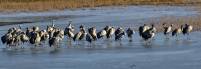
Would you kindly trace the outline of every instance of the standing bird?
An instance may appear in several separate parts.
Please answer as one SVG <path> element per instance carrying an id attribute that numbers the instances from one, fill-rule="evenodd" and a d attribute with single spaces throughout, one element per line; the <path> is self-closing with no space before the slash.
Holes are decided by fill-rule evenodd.
<path id="1" fill-rule="evenodd" d="M 74 32 L 73 34 L 74 30 L 74 25 L 73 27 L 70 20 L 69 23 L 67 27 L 66 27 L 64 31 L 64 35 L 67 35 L 69 39 L 70 38 L 73 38 L 74 36 Z"/>
<path id="2" fill-rule="evenodd" d="M 92 43 L 93 39 L 91 35 L 90 34 L 86 34 L 86 41 L 89 41 L 87 42 Z"/>
<path id="3" fill-rule="evenodd" d="M 157 31 L 157 30 L 154 24 L 152 24 L 150 28 L 147 30 L 151 30 L 152 32 L 152 34 L 153 32 L 155 36 L 155 34 Z M 153 37 L 152 37 L 153 39 L 155 38 Z"/>
<path id="4" fill-rule="evenodd" d="M 59 44 L 62 39 L 61 39 L 60 35 L 60 31 L 57 31 L 55 32 L 53 37 L 49 39 L 49 45 L 50 47 L 54 46 L 55 47 L 59 47 Z"/>
<path id="5" fill-rule="evenodd" d="M 106 36 L 107 33 L 105 29 L 101 30 L 101 31 L 97 33 L 97 38 L 99 39 L 105 36 Z"/>
<path id="6" fill-rule="evenodd" d="M 29 36 L 31 36 L 29 40 L 29 41 L 31 44 L 35 44 L 35 46 L 39 45 L 41 40 L 41 37 L 39 33 L 39 27 L 35 26 L 32 28 L 34 30 L 30 33 L 31 35 Z"/>
<path id="7" fill-rule="evenodd" d="M 59 37 L 54 37 L 50 39 L 49 42 L 49 46 L 52 47 L 53 46 L 58 47 L 59 45 L 59 41 L 60 41 Z"/>
<path id="8" fill-rule="evenodd" d="M 74 27 L 71 23 L 73 22 L 71 21 L 69 21 L 69 23 L 67 27 L 66 27 L 64 31 L 64 35 L 67 35 L 68 34 L 68 30 L 71 30 L 69 31 L 74 32 Z"/>
<path id="9" fill-rule="evenodd" d="M 47 41 L 45 40 L 49 39 L 49 35 L 47 31 L 45 30 L 40 31 L 42 32 L 41 39 L 41 41 Z"/>
<path id="10" fill-rule="evenodd" d="M 187 38 L 187 39 L 191 39 L 189 37 L 190 32 L 192 32 L 193 28 L 193 26 L 186 24 L 185 25 L 182 31 L 182 32 L 184 35 L 188 35 Z"/>
<path id="11" fill-rule="evenodd" d="M 142 36 L 142 34 L 150 28 L 150 27 L 145 24 L 142 26 L 140 26 L 138 30 L 139 30 L 139 35 Z"/>
<path id="12" fill-rule="evenodd" d="M 154 38 L 156 31 L 156 29 L 152 23 L 152 25 L 151 29 L 149 26 L 144 25 L 143 32 L 142 30 L 141 36 L 145 41 L 150 40 L 148 39 Z"/>
<path id="13" fill-rule="evenodd" d="M 185 35 L 189 35 L 190 31 L 191 33 L 193 29 L 193 26 L 186 24 L 185 25 L 182 31 L 182 33 Z"/>
<path id="14" fill-rule="evenodd" d="M 64 34 L 68 36 L 69 39 L 70 37 L 70 39 L 74 37 L 74 34 L 71 28 L 66 28 Z"/>
<path id="15" fill-rule="evenodd" d="M 116 40 L 121 40 L 122 36 L 125 35 L 124 29 L 122 28 L 118 28 L 115 32 L 115 40 L 118 41 Z"/>
<path id="16" fill-rule="evenodd" d="M 7 45 L 10 46 L 14 45 L 15 37 L 11 35 L 9 35 L 6 42 Z"/>
<path id="17" fill-rule="evenodd" d="M 60 39 L 63 40 L 64 38 L 64 30 L 58 29 Z"/>
<path id="18" fill-rule="evenodd" d="M 73 38 L 74 41 L 79 40 L 80 36 L 81 38 L 82 32 L 80 30 L 78 33 L 77 32 Z"/>
<path id="19" fill-rule="evenodd" d="M 152 30 L 155 34 L 157 31 L 157 30 L 154 24 L 153 24 L 150 26 L 152 27 L 147 30 Z"/>
<path id="20" fill-rule="evenodd" d="M 4 45 L 6 42 L 7 46 L 9 44 L 8 41 L 11 40 L 12 36 L 12 34 L 11 33 L 7 33 L 1 37 L 1 40 Z"/>
<path id="21" fill-rule="evenodd" d="M 173 24 L 172 24 L 169 26 L 167 26 L 164 22 L 163 27 L 164 31 L 164 35 L 167 37 L 172 31 Z"/>
<path id="22" fill-rule="evenodd" d="M 130 28 L 129 28 L 126 30 L 127 36 L 128 37 L 130 42 L 132 41 L 132 37 L 134 33 L 134 31 Z"/>
<path id="23" fill-rule="evenodd" d="M 30 40 L 29 40 L 31 44 L 35 44 L 35 46 L 39 45 L 41 40 L 40 34 L 37 32 L 33 32 L 32 31 L 31 36 Z"/>
<path id="24" fill-rule="evenodd" d="M 33 30 L 28 28 L 27 26 L 26 31 L 26 35 L 30 38 L 31 37 L 31 33 Z"/>
<path id="25" fill-rule="evenodd" d="M 14 44 L 15 46 L 20 45 L 21 38 L 21 34 L 17 34 L 14 38 Z"/>
<path id="26" fill-rule="evenodd" d="M 52 26 L 47 26 L 46 30 L 48 31 L 46 32 L 52 32 L 54 29 L 55 28 L 54 25 Z"/>
<path id="27" fill-rule="evenodd" d="M 50 40 L 53 36 L 54 31 L 55 33 L 55 29 L 54 24 L 51 26 L 47 26 L 47 27 L 46 31 L 49 36 L 49 38 Z M 46 34 L 46 33 L 45 32 L 45 34 Z"/>
<path id="28" fill-rule="evenodd" d="M 172 31 L 172 36 L 176 36 L 176 38 L 181 32 L 182 34 L 183 26 L 182 24 L 181 27 L 177 28 Z M 177 39 L 178 39 L 179 38 L 177 38 Z"/>
<path id="29" fill-rule="evenodd" d="M 16 46 L 20 44 L 21 38 L 20 40 L 21 32 L 22 32 L 21 29 L 17 29 L 17 28 L 13 31 L 12 35 L 12 39 L 10 40 L 13 42 L 11 42 L 13 46 Z"/>
<path id="30" fill-rule="evenodd" d="M 81 37 L 80 35 L 79 40 L 83 40 L 86 36 L 87 33 L 83 25 L 80 26 L 80 31 L 82 32 Z"/>
<path id="31" fill-rule="evenodd" d="M 13 28 L 10 28 L 6 34 L 1 37 L 1 39 L 3 44 L 10 45 L 8 46 L 15 44 L 13 43 L 14 41 L 14 33 L 15 35 L 14 31 L 17 29 Z"/>
<path id="32" fill-rule="evenodd" d="M 49 39 L 53 38 L 54 34 L 56 31 L 55 27 L 53 30 L 48 32 L 49 38 Z"/>
<path id="33" fill-rule="evenodd" d="M 80 31 L 78 33 L 77 32 L 73 38 L 74 41 L 78 40 L 82 40 L 86 35 L 86 32 L 83 25 L 80 26 Z"/>
<path id="34" fill-rule="evenodd" d="M 115 29 L 116 28 L 112 27 L 110 28 L 109 29 L 107 33 L 106 32 L 106 37 L 109 38 L 113 37 L 111 36 L 115 33 Z"/>
<path id="35" fill-rule="evenodd" d="M 90 28 L 89 27 L 88 31 L 91 36 L 93 39 L 93 40 L 97 40 L 96 28 L 94 27 Z"/>
<path id="36" fill-rule="evenodd" d="M 29 37 L 27 36 L 25 32 L 22 32 L 20 38 L 22 43 L 28 42 L 29 41 Z"/>
<path id="37" fill-rule="evenodd" d="M 154 31 L 149 29 L 150 30 L 146 30 L 146 31 L 142 33 L 142 38 L 146 41 L 154 37 L 155 35 Z"/>

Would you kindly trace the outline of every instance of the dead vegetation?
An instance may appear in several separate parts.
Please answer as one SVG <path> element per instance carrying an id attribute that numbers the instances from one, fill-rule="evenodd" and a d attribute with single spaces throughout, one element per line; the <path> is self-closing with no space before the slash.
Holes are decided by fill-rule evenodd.
<path id="1" fill-rule="evenodd" d="M 162 4 L 167 5 L 184 5 L 198 3 L 200 3 L 196 1 L 198 0 L 191 0 L 193 1 L 187 0 L 0 0 L 0 11 L 11 11 L 9 10 L 16 11 L 45 11 L 55 9 L 61 10 L 64 9 L 70 9 L 79 8 L 94 7 L 107 6 L 111 6 L 128 5 L 158 5 Z"/>

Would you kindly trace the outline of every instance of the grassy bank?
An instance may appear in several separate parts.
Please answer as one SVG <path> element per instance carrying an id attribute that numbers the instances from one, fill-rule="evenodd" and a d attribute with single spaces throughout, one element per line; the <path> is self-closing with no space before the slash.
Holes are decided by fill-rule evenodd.
<path id="1" fill-rule="evenodd" d="M 0 0 L 0 11 L 45 11 L 49 10 L 56 9 L 60 10 L 70 8 L 70 9 L 77 8 L 95 7 L 106 6 L 111 6 L 128 5 L 158 5 L 162 4 L 169 5 L 183 5 L 190 4 L 199 3 L 199 0 L 190 0 L 192 1 L 186 0 Z M 194 1 L 196 2 L 193 2 Z"/>

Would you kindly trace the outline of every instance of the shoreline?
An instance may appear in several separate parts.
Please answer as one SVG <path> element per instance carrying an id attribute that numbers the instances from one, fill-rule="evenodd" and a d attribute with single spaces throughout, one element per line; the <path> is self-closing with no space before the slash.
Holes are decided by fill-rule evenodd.
<path id="1" fill-rule="evenodd" d="M 10 10 L 6 10 L 6 9 L 2 11 L 2 9 L 0 9 L 0 15 L 3 14 L 18 13 L 33 13 L 48 12 L 58 12 L 67 10 L 71 11 L 78 10 L 94 10 L 104 8 L 118 8 L 133 7 L 139 7 L 137 6 L 141 7 L 145 7 L 143 6 L 147 7 L 151 6 L 149 7 L 186 7 L 195 8 L 199 8 L 200 5 L 201 7 L 201 3 L 197 5 L 184 5 L 186 4 L 178 5 L 179 4 L 175 5 L 162 4 L 158 5 L 149 4 L 139 5 L 118 5 L 104 6 L 89 7 L 74 8 L 67 8 L 59 9 L 53 8 L 55 9 L 41 10 L 43 11 L 39 10 L 41 11 L 35 10 L 24 10 L 20 9 L 16 10 L 17 9 L 13 10 L 15 9 Z M 199 9 L 195 9 L 193 10 L 197 10 Z"/>
<path id="2" fill-rule="evenodd" d="M 174 24 L 173 29 L 180 27 L 180 26 L 185 24 L 189 24 L 193 26 L 193 31 L 201 31 L 201 25 L 200 21 L 201 15 L 199 15 L 197 16 L 181 17 L 170 17 L 172 16 L 168 17 L 164 17 L 154 18 L 146 20 L 142 23 L 141 24 L 141 25 L 146 24 L 148 24 L 150 26 L 152 24 L 154 24 L 157 29 L 157 32 L 162 32 L 163 30 L 163 25 L 161 24 L 166 23 L 168 25 Z M 22 22 L 0 22 L 0 26 L 5 26 L 9 25 L 22 24 L 36 23 L 38 22 L 30 22 L 26 21 L 28 22 L 20 21 Z M 135 30 L 138 30 L 138 25 L 139 27 L 138 23 L 136 24 L 132 24 L 132 26 L 129 26 Z M 159 21 L 152 21 L 155 19 L 159 19 Z M 127 27 L 128 26 L 125 26 L 125 30 Z M 80 24 L 79 22 L 78 24 Z M 123 25 L 122 27 L 124 27 Z"/>
<path id="3" fill-rule="evenodd" d="M 176 18 L 178 17 L 164 16 L 155 18 L 151 18 L 147 20 L 146 20 L 141 24 L 152 24 L 152 23 L 156 24 L 156 26 L 160 28 L 157 28 L 161 31 L 160 29 L 162 29 L 161 27 L 164 22 L 167 22 L 169 24 L 175 24 L 176 26 L 179 25 L 186 23 L 190 24 L 194 26 L 194 31 L 198 31 L 201 30 L 201 23 L 200 23 L 201 21 L 199 21 L 201 17 L 201 15 L 195 15 L 191 16 L 183 16 Z M 7 22 L 5 21 L 7 20 L 3 21 L 0 20 L 0 26 L 12 25 L 17 24 L 33 23 L 45 21 L 51 21 L 53 19 L 60 19 L 78 17 L 82 18 L 87 16 L 72 16 L 76 14 L 75 13 L 70 16 L 68 16 L 72 14 L 71 13 L 67 15 L 60 15 L 60 14 L 56 16 L 55 15 L 47 16 L 46 16 L 41 15 L 41 14 L 43 14 L 43 12 L 41 13 L 39 12 L 21 12 L 23 13 L 31 13 L 35 15 L 34 16 L 28 17 L 25 17 L 30 15 L 25 14 L 21 15 L 20 15 L 15 16 L 14 20 L 16 18 L 20 20 L 20 18 L 23 20 L 21 21 L 12 21 L 12 17 L 10 22 L 8 18 L 8 21 Z M 89 8 L 85 8 L 75 9 L 81 11 L 86 10 L 86 9 L 90 11 L 93 10 L 97 10 L 102 9 L 100 10 L 105 10 L 104 8 L 108 9 L 119 8 L 130 7 L 128 6 L 112 6 L 108 7 L 97 7 L 93 9 Z M 56 14 L 61 12 L 57 10 L 53 11 L 48 11 L 52 13 L 58 12 Z M 150 7 L 147 5 L 139 5 L 143 7 L 143 6 L 147 7 L 146 6 Z M 190 5 L 190 10 L 195 10 L 191 8 L 193 6 L 191 6 Z M 40 13 L 41 16 L 36 16 L 39 14 L 36 13 Z M 163 8 L 163 6 L 159 6 L 157 7 Z M 185 9 L 189 10 L 189 5 L 188 7 L 187 5 L 188 8 Z M 69 10 L 72 12 L 74 12 L 74 10 Z M 17 14 L 19 13 L 17 13 L 15 11 L 15 14 Z M 29 18 L 30 18 L 31 21 L 29 21 Z M 152 5 L 154 8 L 156 7 Z M 185 6 L 181 6 L 184 7 L 185 7 Z M 63 11 L 62 14 L 64 13 Z M 6 15 L 8 14 L 3 14 Z M 7 16 L 2 16 L 5 17 Z M 28 20 L 26 19 L 27 18 L 28 18 Z M 0 13 L 1 15 L 1 11 Z M 47 13 L 46 11 L 45 13 Z M 26 15 L 24 16 L 22 15 Z M 19 17 L 17 16 L 21 16 Z M 37 20 L 38 19 L 40 20 Z M 155 20 L 156 19 L 158 20 Z M 20 12 L 21 13 L 20 11 L 19 14 Z"/>
<path id="4" fill-rule="evenodd" d="M 89 8 L 102 7 L 119 6 L 135 6 L 144 5 L 161 6 L 194 6 L 199 6 L 201 5 L 201 1 L 197 1 L 181 0 L 114 0 L 116 1 L 112 0 L 30 0 L 4 0 L 0 1 L 0 12 L 28 12 L 30 11 L 41 12 L 55 10 L 75 9 Z"/>
<path id="5" fill-rule="evenodd" d="M 71 8 L 61 8 L 63 9 L 57 8 L 46 9 L 40 10 L 42 9 L 38 10 L 24 9 L 1 9 L 0 7 L 0 13 L 12 13 L 25 12 L 29 12 L 27 13 L 32 12 L 42 12 L 55 11 L 59 11 L 70 10 L 74 11 L 72 10 L 79 10 L 92 9 L 93 10 L 95 8 L 99 8 L 114 7 L 121 7 L 136 6 L 157 6 L 155 7 L 164 6 L 170 6 L 185 7 L 198 7 L 198 9 L 200 5 L 201 7 L 201 2 L 197 4 L 156 4 L 158 5 L 154 4 L 147 4 L 133 5 L 115 5 L 101 6 L 89 7 L 85 7 Z"/>

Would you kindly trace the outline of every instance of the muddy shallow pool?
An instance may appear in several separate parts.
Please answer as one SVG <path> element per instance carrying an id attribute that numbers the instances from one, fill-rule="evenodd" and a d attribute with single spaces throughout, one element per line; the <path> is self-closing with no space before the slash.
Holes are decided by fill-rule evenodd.
<path id="1" fill-rule="evenodd" d="M 70 42 L 66 39 L 61 42 L 61 48 L 49 48 L 48 44 L 44 44 L 42 48 L 33 48 L 33 45 L 27 44 L 22 45 L 23 49 L 6 49 L 4 44 L 0 43 L 0 69 L 53 69 L 115 69 L 175 69 L 197 69 L 201 68 L 201 58 L 200 54 L 201 50 L 200 42 L 201 38 L 201 31 L 191 32 L 190 39 L 189 41 L 186 36 L 181 35 L 178 40 L 173 37 L 169 39 L 165 39 L 162 33 L 157 33 L 156 37 L 149 43 L 143 42 L 136 31 L 133 38 L 133 42 L 129 42 L 126 37 L 120 42 L 115 42 L 112 38 L 111 40 L 101 39 L 94 43 L 92 47 L 88 47 L 88 43 L 84 41 L 76 42 Z M 24 24 L 20 24 L 1 26 L 0 29 L 0 37 L 4 34 L 8 28 L 20 25 L 24 28 L 34 26 L 39 26 L 43 29 L 45 29 L 46 25 L 50 25 L 53 18 L 57 27 L 64 28 L 68 21 L 72 21 L 76 28 L 77 27 L 82 24 L 86 25 L 87 27 L 96 26 L 99 31 L 102 28 L 107 25 L 111 25 L 116 27 L 119 26 L 127 28 L 128 27 L 136 27 L 143 24 L 147 20 L 153 18 L 159 18 L 163 16 L 173 16 L 178 17 L 191 16 L 198 15 L 198 12 L 185 7 L 165 6 L 158 7 L 152 6 L 130 6 L 126 7 L 116 7 L 88 9 L 83 9 L 59 11 L 43 12 L 21 12 L 5 14 L 6 13 L 0 13 L 0 22 L 13 22 L 28 21 L 34 23 Z"/>

